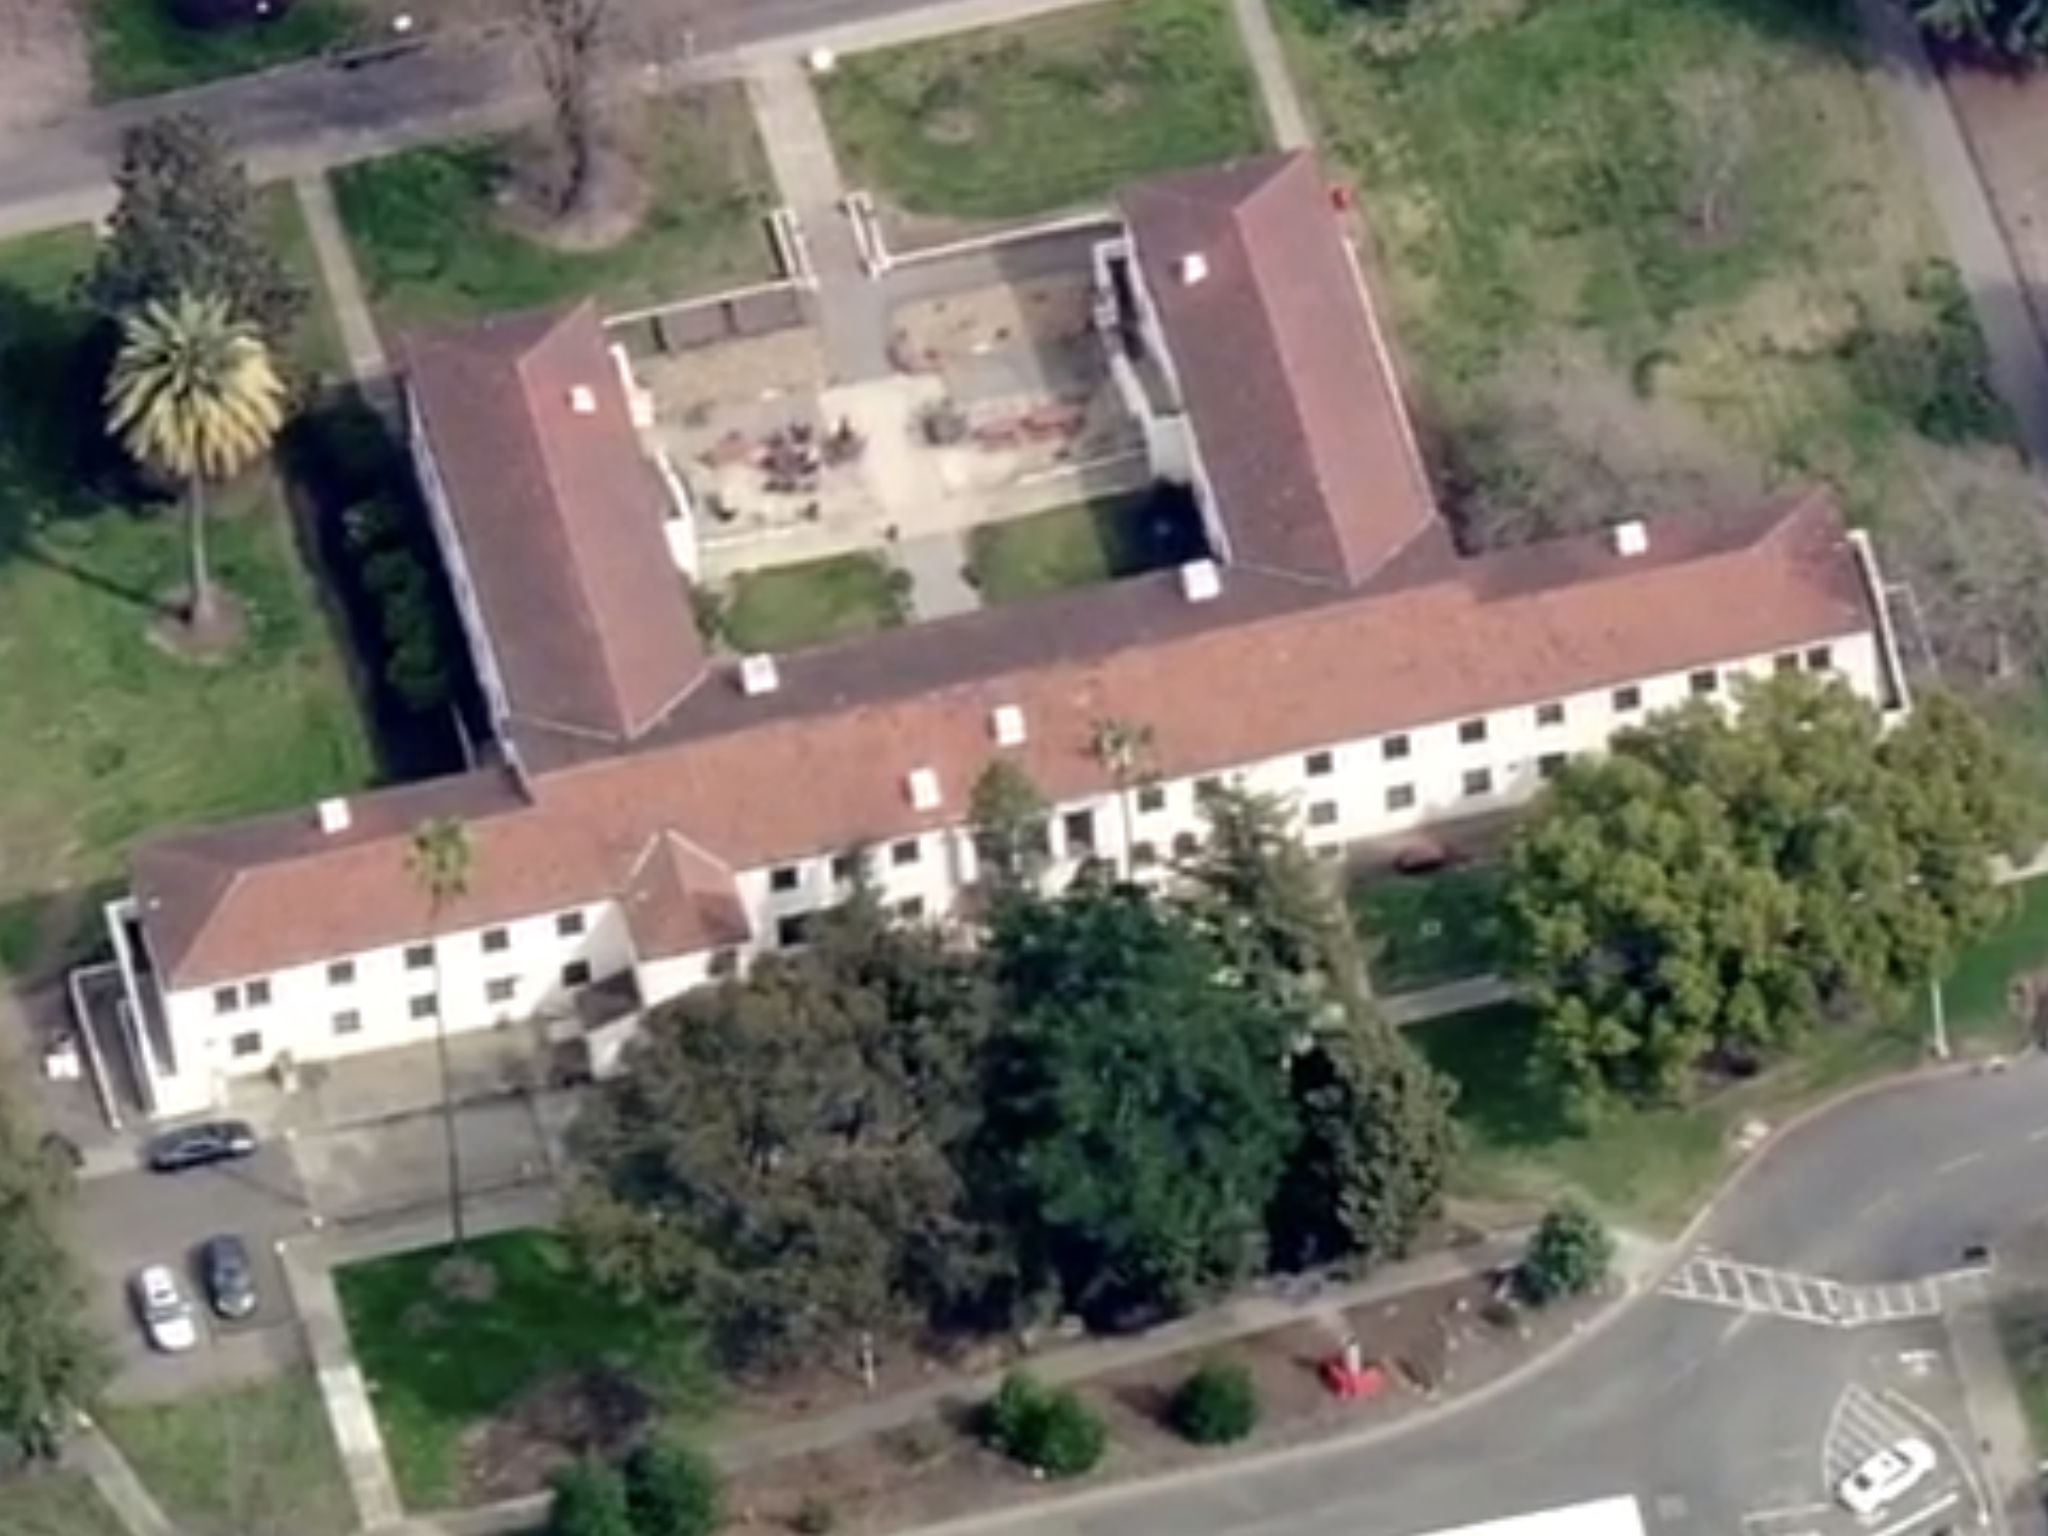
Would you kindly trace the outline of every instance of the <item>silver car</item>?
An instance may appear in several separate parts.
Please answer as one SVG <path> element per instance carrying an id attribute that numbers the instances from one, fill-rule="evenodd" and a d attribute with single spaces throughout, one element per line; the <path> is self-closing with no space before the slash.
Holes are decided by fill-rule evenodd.
<path id="1" fill-rule="evenodd" d="M 197 1347 L 199 1335 L 193 1308 L 183 1293 L 171 1268 L 163 1264 L 152 1264 L 137 1272 L 133 1282 L 134 1300 L 143 1329 L 153 1347 L 166 1354 L 180 1354 Z"/>

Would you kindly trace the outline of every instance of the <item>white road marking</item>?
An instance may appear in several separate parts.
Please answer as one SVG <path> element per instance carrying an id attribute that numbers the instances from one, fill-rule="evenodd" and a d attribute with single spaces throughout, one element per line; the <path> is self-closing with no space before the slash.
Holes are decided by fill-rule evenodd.
<path id="1" fill-rule="evenodd" d="M 1745 1524 L 1772 1522 L 1782 1520 L 1805 1520 L 1831 1512 L 1834 1506 L 1826 1502 L 1817 1502 L 1756 1511 L 1742 1517 Z"/>
<path id="2" fill-rule="evenodd" d="M 1960 1499 L 1959 1493 L 1951 1492 L 1942 1498 L 1893 1523 L 1874 1532 L 1869 1536 L 1897 1536 L 1956 1505 Z"/>
<path id="3" fill-rule="evenodd" d="M 1976 1152 L 1955 1158 L 1937 1166 L 1934 1171 L 1936 1175 L 1951 1173 L 1972 1165 L 1983 1160 L 1984 1153 Z"/>
<path id="4" fill-rule="evenodd" d="M 1891 1406 L 1932 1434 L 1945 1450 L 1971 1495 L 1980 1523 L 1989 1521 L 1991 1506 L 1988 1493 L 1976 1466 L 1942 1420 L 1918 1404 L 1900 1394 L 1886 1390 L 1884 1396 Z"/>

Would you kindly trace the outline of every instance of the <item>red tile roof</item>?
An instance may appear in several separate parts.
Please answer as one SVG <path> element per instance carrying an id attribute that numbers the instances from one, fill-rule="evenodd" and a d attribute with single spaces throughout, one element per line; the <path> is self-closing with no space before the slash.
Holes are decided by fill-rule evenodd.
<path id="1" fill-rule="evenodd" d="M 1362 584 L 1437 523 L 1434 498 L 1403 407 L 1396 367 L 1314 155 L 1300 151 L 1247 159 L 1145 182 L 1124 194 L 1122 207 L 1146 288 L 1154 300 L 1201 461 L 1225 526 L 1231 563 L 1332 582 Z"/>
<path id="2" fill-rule="evenodd" d="M 652 838 L 630 874 L 623 896 L 624 913 L 638 955 L 644 959 L 686 956 L 743 944 L 752 936 L 751 924 L 729 868 L 671 830 Z"/>
<path id="3" fill-rule="evenodd" d="M 622 743 L 645 732 L 699 680 L 706 661 L 691 602 L 665 539 L 666 494 L 642 449 L 595 309 L 587 303 L 560 314 L 510 316 L 412 337 L 406 347 L 409 395 L 425 427 L 465 565 L 469 570 L 516 726 Z"/>

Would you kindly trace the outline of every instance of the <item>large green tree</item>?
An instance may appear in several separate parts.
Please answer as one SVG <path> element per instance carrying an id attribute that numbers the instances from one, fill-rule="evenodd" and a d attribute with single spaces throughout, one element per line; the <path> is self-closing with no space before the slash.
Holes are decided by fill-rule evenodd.
<path id="1" fill-rule="evenodd" d="M 1608 756 L 1572 763 L 1550 788 L 1510 845 L 1506 909 L 1511 967 L 1543 1015 L 1539 1068 L 1581 1112 L 1613 1093 L 1641 1102 L 1679 1098 L 1702 1066 L 1749 1067 L 1794 1043 L 1824 1018 L 1861 1016 L 1926 981 L 2002 914 L 2005 903 L 1991 876 L 1990 857 L 2025 849 L 2035 826 L 2028 783 L 1985 723 L 1949 696 L 1930 694 L 1906 723 L 1887 734 L 1873 707 L 1834 682 L 1794 673 L 1743 688 L 1737 714 L 1700 703 L 1669 712 L 1616 739 Z"/>
<path id="2" fill-rule="evenodd" d="M 1065 1304 L 1096 1323 L 1186 1307 L 1256 1270 L 1264 1261 L 1264 1213 L 1295 1136 L 1283 1079 L 1288 1051 L 1304 1024 L 1261 991 L 1233 983 L 1228 956 L 1205 924 L 1137 887 L 1085 880 L 1057 900 L 1008 904 L 997 912 L 989 943 L 1004 1005 L 986 1089 L 979 1178 L 1001 1197 L 1032 1278 L 1056 1287 Z"/>
<path id="3" fill-rule="evenodd" d="M 181 295 L 218 301 L 230 315 L 253 326 L 272 350 L 282 356 L 308 299 L 273 248 L 255 190 L 218 129 L 194 114 L 177 114 L 144 121 L 124 131 L 115 178 L 116 202 L 108 234 L 83 282 L 83 295 L 91 309 L 117 323 L 153 303 L 169 303 Z"/>
<path id="4" fill-rule="evenodd" d="M 885 923 L 865 898 L 820 920 L 805 951 L 762 958 L 744 978 L 684 998 L 652 1015 L 623 1075 L 602 1089 L 576 1130 L 586 1174 L 571 1203 L 570 1229 L 598 1274 L 635 1296 L 700 1317 L 727 1364 L 768 1370 L 826 1350 L 848 1359 L 862 1334 L 884 1335 L 973 1312 L 1007 1273 L 1003 1249 L 975 1219 L 952 1153 L 971 1125 L 988 1002 L 975 962 L 948 952 L 935 932 Z"/>
<path id="5" fill-rule="evenodd" d="M 970 794 L 969 815 L 982 883 L 993 897 L 1034 890 L 1050 859 L 1049 805 L 1037 785 L 1021 767 L 1005 757 L 992 760 L 978 777 Z"/>

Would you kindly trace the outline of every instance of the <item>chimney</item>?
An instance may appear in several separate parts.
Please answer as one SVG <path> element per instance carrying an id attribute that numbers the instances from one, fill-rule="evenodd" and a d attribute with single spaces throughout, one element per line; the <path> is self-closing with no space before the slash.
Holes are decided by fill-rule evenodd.
<path id="1" fill-rule="evenodd" d="M 317 808 L 318 824 L 322 834 L 335 835 L 349 830 L 352 820 L 349 802 L 344 798 L 331 798 L 320 801 Z"/>
<path id="2" fill-rule="evenodd" d="M 1200 559 L 1183 564 L 1179 571 L 1181 589 L 1186 600 L 1192 603 L 1200 603 L 1214 599 L 1220 594 L 1221 586 L 1220 568 L 1213 560 Z"/>
<path id="3" fill-rule="evenodd" d="M 1189 253 L 1181 258 L 1178 264 L 1179 277 L 1184 286 L 1193 286 L 1200 283 L 1208 276 L 1209 267 L 1205 256 L 1200 253 Z"/>
<path id="4" fill-rule="evenodd" d="M 1614 553 L 1624 558 L 1640 556 L 1648 550 L 1647 526 L 1641 521 L 1631 520 L 1614 525 L 1611 531 Z"/>
<path id="5" fill-rule="evenodd" d="M 991 729 L 995 742 L 1000 746 L 1008 747 L 1020 745 L 1026 740 L 1027 730 L 1025 717 L 1021 708 L 1014 705 L 1000 705 L 991 714 Z"/>
<path id="6" fill-rule="evenodd" d="M 749 697 L 758 697 L 776 692 L 779 686 L 779 673 L 774 657 L 767 654 L 751 654 L 742 657 L 740 663 L 740 682 L 742 693 Z"/>
<path id="7" fill-rule="evenodd" d="M 586 416 L 595 414 L 597 407 L 597 400 L 594 390 L 588 386 L 579 384 L 572 387 L 569 392 L 570 409 L 576 414 Z"/>

